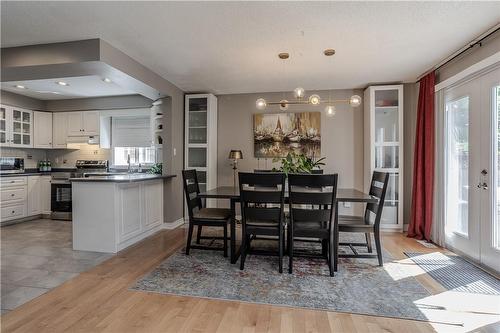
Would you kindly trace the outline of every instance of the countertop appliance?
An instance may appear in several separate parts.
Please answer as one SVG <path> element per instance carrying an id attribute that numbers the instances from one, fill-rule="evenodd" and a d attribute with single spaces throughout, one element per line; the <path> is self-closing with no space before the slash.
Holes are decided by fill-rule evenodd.
<path id="1" fill-rule="evenodd" d="M 10 157 L 0 157 L 0 174 L 2 174 L 23 173 L 25 171 L 24 168 L 24 158 Z"/>
<path id="2" fill-rule="evenodd" d="M 76 172 L 52 172 L 51 191 L 51 212 L 52 210 L 51 219 L 71 220 L 72 216 L 71 214 L 72 210 L 72 198 L 70 178 L 75 178 L 84 177 L 89 173 L 100 173 L 108 171 L 108 160 L 76 160 Z"/>

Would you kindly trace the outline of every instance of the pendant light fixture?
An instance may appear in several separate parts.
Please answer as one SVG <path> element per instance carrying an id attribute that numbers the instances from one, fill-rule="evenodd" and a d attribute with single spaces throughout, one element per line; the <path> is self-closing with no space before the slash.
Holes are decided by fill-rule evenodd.
<path id="1" fill-rule="evenodd" d="M 290 105 L 303 105 L 310 104 L 316 106 L 322 104 L 322 98 L 318 94 L 314 94 L 306 98 L 304 88 L 300 87 L 296 87 L 293 92 L 295 99 L 294 101 L 289 101 L 283 98 L 278 102 L 269 102 L 262 98 L 258 98 L 256 101 L 256 108 L 260 110 L 265 110 L 268 106 L 279 105 L 279 109 L 282 111 L 288 110 Z M 328 116 L 332 116 L 336 114 L 336 109 L 333 103 L 348 103 L 352 107 L 357 107 L 361 105 L 362 100 L 359 95 L 353 95 L 348 99 L 343 99 L 331 100 L 329 97 L 325 111 Z M 329 57 L 335 55 L 335 49 L 325 49 L 323 52 L 325 56 Z M 282 60 L 289 59 L 290 55 L 286 52 L 278 53 L 278 57 Z"/>

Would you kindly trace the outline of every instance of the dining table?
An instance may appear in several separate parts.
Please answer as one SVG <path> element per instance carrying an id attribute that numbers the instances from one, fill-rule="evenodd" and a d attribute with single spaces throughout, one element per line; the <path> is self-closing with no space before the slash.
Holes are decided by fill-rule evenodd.
<path id="1" fill-rule="evenodd" d="M 240 201 L 239 187 L 231 186 L 221 186 L 200 193 L 197 195 L 201 198 L 210 199 L 225 199 L 230 201 L 231 218 L 230 223 L 230 260 L 232 264 L 236 264 L 241 252 L 241 244 L 237 249 L 236 238 L 236 203 Z M 334 223 L 334 230 L 335 244 L 338 244 L 339 233 L 338 228 L 338 206 L 341 202 L 364 203 L 378 203 L 378 198 L 362 191 L 352 188 L 337 188 L 336 205 Z M 337 245 L 334 252 L 335 257 L 334 264 L 334 270 L 337 271 L 338 251 Z M 288 193 L 285 192 L 285 203 L 287 200 Z"/>

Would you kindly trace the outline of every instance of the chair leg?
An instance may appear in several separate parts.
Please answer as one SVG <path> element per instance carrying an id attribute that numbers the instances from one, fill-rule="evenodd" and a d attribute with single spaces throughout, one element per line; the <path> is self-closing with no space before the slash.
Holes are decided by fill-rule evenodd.
<path id="1" fill-rule="evenodd" d="M 283 236 L 283 229 L 281 225 L 279 228 L 280 229 L 279 232 L 279 273 L 282 273 L 283 269 L 283 245 L 284 241 Z"/>
<path id="2" fill-rule="evenodd" d="M 327 258 L 328 258 L 328 240 L 324 239 L 321 241 L 322 247 L 322 255 Z"/>
<path id="3" fill-rule="evenodd" d="M 243 234 L 241 248 L 240 268 L 240 270 L 244 270 L 244 263 L 246 258 L 247 250 L 247 245 L 248 247 L 247 240 L 247 235 L 245 234 Z"/>
<path id="4" fill-rule="evenodd" d="M 290 223 L 288 226 L 288 248 L 289 264 L 288 273 L 292 275 L 293 269 L 293 228 Z"/>
<path id="5" fill-rule="evenodd" d="M 371 237 L 370 233 L 365 233 L 366 242 L 367 246 L 367 249 L 369 253 L 372 253 L 372 248 Z"/>
<path id="6" fill-rule="evenodd" d="M 228 255 L 228 245 L 227 247 L 228 234 L 227 223 L 225 223 L 223 228 L 224 238 L 223 242 L 224 250 L 224 257 L 227 257 Z"/>
<path id="7" fill-rule="evenodd" d="M 197 236 L 196 243 L 199 244 L 200 244 L 200 240 L 202 232 L 202 226 L 200 225 L 198 225 L 197 230 Z"/>
<path id="8" fill-rule="evenodd" d="M 374 232 L 376 249 L 377 250 L 377 254 L 379 265 L 379 266 L 383 266 L 383 262 L 381 244 L 380 236 L 380 232 L 377 228 Z"/>
<path id="9" fill-rule="evenodd" d="M 189 255 L 191 243 L 193 230 L 193 225 L 190 221 L 189 223 L 188 236 L 187 240 L 186 249 L 186 255 Z"/>
<path id="10" fill-rule="evenodd" d="M 334 275 L 334 268 L 336 257 L 335 259 L 334 251 L 335 247 L 334 240 L 332 236 L 330 236 L 328 242 L 328 261 L 330 276 L 333 277 Z"/>

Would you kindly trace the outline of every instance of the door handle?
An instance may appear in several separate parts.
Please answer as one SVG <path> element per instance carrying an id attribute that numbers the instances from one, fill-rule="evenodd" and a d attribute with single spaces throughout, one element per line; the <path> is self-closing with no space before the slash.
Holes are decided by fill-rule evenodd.
<path id="1" fill-rule="evenodd" d="M 476 186 L 479 188 L 483 188 L 481 189 L 487 190 L 488 188 L 488 186 L 486 182 L 481 182 L 483 183 L 480 183 Z"/>

